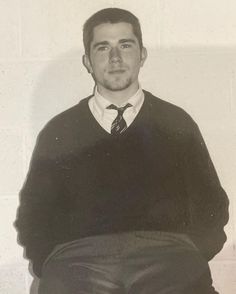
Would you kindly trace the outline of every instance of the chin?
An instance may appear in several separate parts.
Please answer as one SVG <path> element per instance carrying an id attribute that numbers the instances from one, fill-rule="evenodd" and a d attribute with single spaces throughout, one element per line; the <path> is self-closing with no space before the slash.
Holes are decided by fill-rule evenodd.
<path id="1" fill-rule="evenodd" d="M 121 91 L 126 89 L 130 87 L 132 83 L 133 82 L 129 79 L 128 79 L 124 81 L 116 81 L 106 82 L 105 84 L 105 88 L 112 91 Z"/>

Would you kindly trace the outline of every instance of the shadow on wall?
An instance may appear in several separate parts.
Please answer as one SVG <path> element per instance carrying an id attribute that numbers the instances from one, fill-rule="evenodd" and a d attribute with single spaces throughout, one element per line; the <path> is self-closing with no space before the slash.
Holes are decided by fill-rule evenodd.
<path id="1" fill-rule="evenodd" d="M 82 64 L 82 59 L 83 51 L 73 50 L 51 61 L 42 61 L 43 65 L 45 62 L 45 69 L 44 69 L 36 82 L 36 86 L 33 92 L 30 108 L 29 123 L 28 127 L 29 131 L 27 141 L 30 145 L 28 157 L 31 157 L 31 153 L 37 136 L 39 132 L 48 121 L 56 115 L 78 103 L 83 98 L 91 94 L 94 86 L 94 82 Z M 39 281 L 37 277 L 34 276 L 31 266 L 29 264 L 29 271 L 34 278 L 30 290 L 30 294 L 37 294 Z"/>
<path id="2" fill-rule="evenodd" d="M 93 81 L 82 64 L 82 58 L 83 52 L 78 50 L 74 50 L 64 54 L 56 59 L 47 62 L 44 69 L 38 79 L 35 90 L 34 90 L 32 99 L 31 110 L 29 120 L 31 135 L 33 139 L 42 128 L 52 117 L 78 103 L 83 98 L 91 94 L 93 87 Z"/>

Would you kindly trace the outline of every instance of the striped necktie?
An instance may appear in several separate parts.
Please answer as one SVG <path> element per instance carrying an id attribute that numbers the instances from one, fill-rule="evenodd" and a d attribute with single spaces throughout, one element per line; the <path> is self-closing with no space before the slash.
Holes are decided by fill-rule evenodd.
<path id="1" fill-rule="evenodd" d="M 118 111 L 118 114 L 114 121 L 112 122 L 111 129 L 111 134 L 115 135 L 120 134 L 126 130 L 127 129 L 127 125 L 125 119 L 124 121 L 123 114 L 124 112 L 127 108 L 133 106 L 129 103 L 122 107 L 118 107 L 113 104 L 110 105 L 106 108 L 109 109 L 114 109 Z"/>

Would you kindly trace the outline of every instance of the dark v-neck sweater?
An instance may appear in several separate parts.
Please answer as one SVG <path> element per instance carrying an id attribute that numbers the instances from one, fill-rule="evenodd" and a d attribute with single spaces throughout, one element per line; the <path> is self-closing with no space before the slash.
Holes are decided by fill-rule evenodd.
<path id="1" fill-rule="evenodd" d="M 221 249 L 225 240 L 223 227 L 227 221 L 227 197 L 221 187 L 203 140 L 196 124 L 183 110 L 152 95 L 145 91 L 145 101 L 140 111 L 133 122 L 123 134 L 116 136 L 107 133 L 98 123 L 89 110 L 88 103 L 89 98 L 84 99 L 77 105 L 57 116 L 40 133 L 33 156 L 29 173 L 25 184 L 21 192 L 21 201 L 16 225 L 19 231 L 19 239 L 26 248 L 26 255 L 33 261 L 35 272 L 39 275 L 42 262 L 55 245 L 89 236 L 139 230 L 153 230 L 186 233 L 193 239 L 203 254 L 209 259 Z"/>

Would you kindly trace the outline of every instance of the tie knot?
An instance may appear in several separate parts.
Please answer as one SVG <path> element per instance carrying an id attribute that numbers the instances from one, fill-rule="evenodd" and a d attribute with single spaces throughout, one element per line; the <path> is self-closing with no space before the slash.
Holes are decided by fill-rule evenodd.
<path id="1" fill-rule="evenodd" d="M 122 107 L 118 107 L 113 104 L 110 105 L 106 108 L 109 109 L 114 109 L 118 111 L 118 114 L 123 115 L 124 112 L 127 108 L 133 106 L 129 103 L 126 104 L 126 105 Z"/>
<path id="2" fill-rule="evenodd" d="M 129 103 L 126 104 L 126 105 L 122 107 L 118 107 L 113 104 L 110 105 L 106 108 L 109 109 L 114 109 L 118 111 L 117 117 L 115 119 L 112 124 L 111 129 L 111 134 L 118 135 L 116 134 L 121 134 L 123 132 L 127 129 L 127 125 L 125 119 L 123 118 L 123 114 L 124 112 L 127 108 L 133 106 Z"/>

